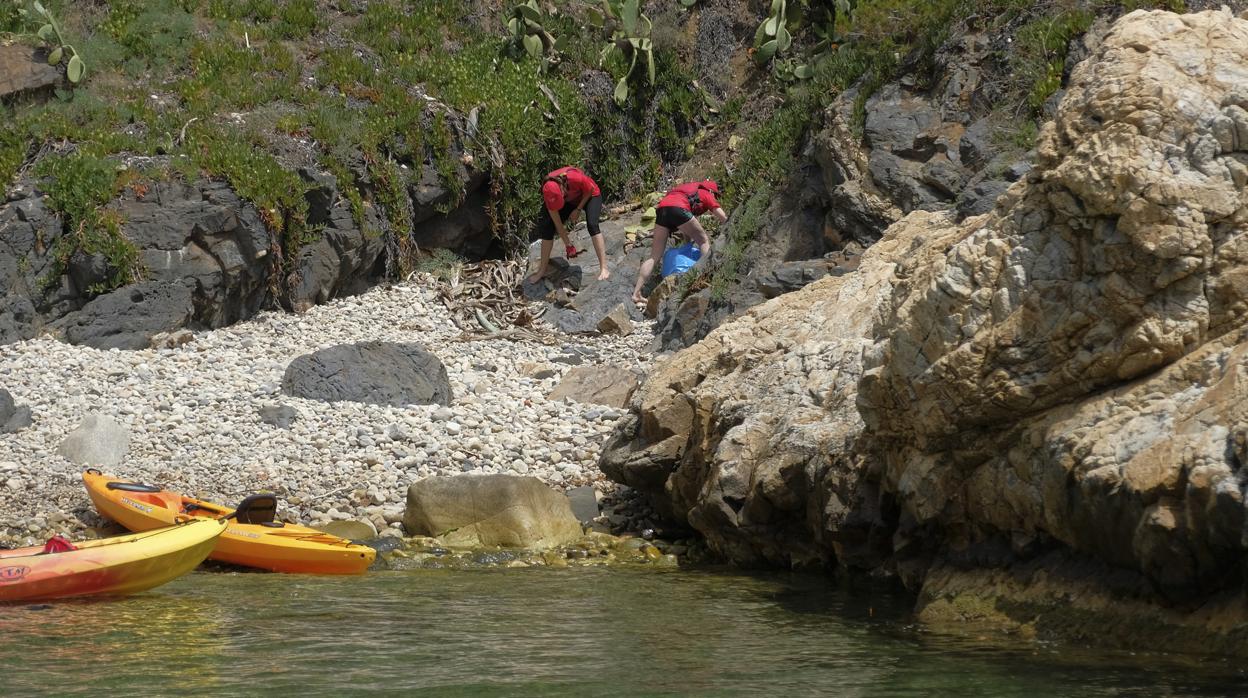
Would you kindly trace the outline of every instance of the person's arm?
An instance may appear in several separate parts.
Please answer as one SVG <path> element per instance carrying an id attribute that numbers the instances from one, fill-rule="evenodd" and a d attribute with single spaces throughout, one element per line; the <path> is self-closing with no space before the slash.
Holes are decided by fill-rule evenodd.
<path id="1" fill-rule="evenodd" d="M 568 239 L 568 235 L 563 222 L 560 216 L 560 212 L 555 210 L 547 209 L 549 215 L 554 223 L 555 229 L 561 239 L 567 244 Z"/>
<path id="2" fill-rule="evenodd" d="M 726 223 L 727 219 L 727 215 L 722 208 L 717 206 L 712 212 L 714 216 L 721 224 Z"/>
<path id="3" fill-rule="evenodd" d="M 569 218 L 569 225 L 574 226 L 576 225 L 579 217 L 587 203 L 592 197 L 587 189 L 586 192 L 578 203 L 577 207 L 571 214 Z"/>

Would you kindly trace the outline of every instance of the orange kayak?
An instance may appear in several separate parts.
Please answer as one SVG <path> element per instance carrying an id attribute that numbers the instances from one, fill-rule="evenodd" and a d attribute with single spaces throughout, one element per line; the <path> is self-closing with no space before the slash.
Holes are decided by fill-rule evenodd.
<path id="1" fill-rule="evenodd" d="M 143 533 L 74 543 L 72 549 L 49 553 L 44 546 L 0 551 L 0 601 L 32 601 L 84 596 L 113 596 L 133 593 L 156 587 L 191 571 L 208 556 L 225 527 L 225 522 L 211 519 L 197 519 Z"/>
<path id="2" fill-rule="evenodd" d="M 277 572 L 323 574 L 357 574 L 365 572 L 375 559 L 375 550 L 308 527 L 275 521 L 276 497 L 270 494 L 250 495 L 236 509 L 196 499 L 150 485 L 130 482 L 89 470 L 82 475 L 87 491 L 99 514 L 133 531 L 143 531 L 169 525 L 178 515 L 209 518 L 232 517 L 208 558 L 218 561 Z"/>

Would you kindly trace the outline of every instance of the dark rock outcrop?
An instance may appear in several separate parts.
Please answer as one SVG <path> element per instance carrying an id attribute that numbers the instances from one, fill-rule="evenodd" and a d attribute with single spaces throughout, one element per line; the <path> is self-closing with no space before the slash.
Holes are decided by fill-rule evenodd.
<path id="1" fill-rule="evenodd" d="M 0 205 L 0 344 L 29 338 L 49 328 L 71 343 L 138 348 L 140 335 L 181 328 L 217 328 L 251 317 L 262 308 L 282 307 L 299 312 L 331 299 L 368 290 L 380 277 L 398 271 L 402 252 L 396 239 L 409 236 L 416 249 L 446 248 L 473 260 L 500 253 L 487 213 L 488 175 L 461 161 L 462 147 L 452 142 L 456 187 L 447 186 L 428 165 L 408 189 L 411 230 L 396 231 L 373 203 L 372 184 L 359 172 L 362 208 L 356 213 L 335 177 L 306 165 L 298 171 L 306 185 L 307 223 L 315 231 L 294 248 L 267 228 L 260 213 L 222 181 L 146 181 L 126 189 L 107 208 L 120 219 L 120 234 L 137 248 L 141 282 L 97 297 L 98 289 L 106 287 L 116 272 L 105 255 L 76 252 L 59 264 L 52 252 L 65 233 L 63 220 L 48 209 L 35 181 L 21 180 L 7 190 L 6 202 Z M 126 309 L 134 285 L 145 299 L 143 310 Z M 128 321 L 137 315 L 155 315 L 140 326 L 108 323 Z M 189 291 L 191 310 L 184 313 L 186 296 L 179 288 Z M 169 307 L 156 307 L 161 299 L 169 300 Z M 452 190 L 463 193 L 457 203 Z"/>
<path id="2" fill-rule="evenodd" d="M 130 285 L 95 298 L 56 324 L 68 342 L 103 349 L 144 349 L 150 346 L 153 337 L 187 325 L 194 315 L 193 291 L 186 283 L 153 281 Z"/>
<path id="3" fill-rule="evenodd" d="M 416 404 L 450 404 L 451 388 L 445 367 L 437 357 L 417 345 L 380 342 L 365 342 L 331 347 L 295 359 L 286 369 L 282 383 L 283 392 L 292 396 L 329 402 L 347 400 L 372 404 L 398 406 Z"/>

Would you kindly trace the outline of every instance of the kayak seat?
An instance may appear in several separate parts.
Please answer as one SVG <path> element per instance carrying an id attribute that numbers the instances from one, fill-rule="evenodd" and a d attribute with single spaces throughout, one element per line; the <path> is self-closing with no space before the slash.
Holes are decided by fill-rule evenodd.
<path id="1" fill-rule="evenodd" d="M 69 540 L 60 535 L 56 535 L 49 539 L 39 554 L 52 554 L 72 551 L 78 549 Z"/>
<path id="2" fill-rule="evenodd" d="M 117 490 L 129 492 L 144 493 L 157 493 L 162 491 L 160 487 L 139 483 L 131 482 L 111 481 L 106 484 L 106 488 L 110 490 Z"/>
<path id="3" fill-rule="evenodd" d="M 277 500 L 275 495 L 266 493 L 249 495 L 241 501 L 232 516 L 240 523 L 253 524 L 264 524 L 273 522 L 276 516 Z"/>

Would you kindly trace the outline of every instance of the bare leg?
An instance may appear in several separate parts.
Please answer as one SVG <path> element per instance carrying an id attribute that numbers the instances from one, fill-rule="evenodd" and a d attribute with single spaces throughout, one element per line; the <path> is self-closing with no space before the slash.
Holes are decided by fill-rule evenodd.
<path id="1" fill-rule="evenodd" d="M 597 280 L 601 281 L 610 278 L 603 234 L 591 235 L 591 242 L 598 259 L 600 270 Z"/>
<path id="2" fill-rule="evenodd" d="M 536 283 L 542 279 L 546 274 L 551 252 L 554 244 L 553 239 L 549 240 L 545 239 L 541 241 L 540 255 L 540 259 L 537 271 L 527 279 L 529 283 Z"/>
<path id="3" fill-rule="evenodd" d="M 656 225 L 653 230 L 651 257 L 641 263 L 638 277 L 635 286 L 632 298 L 634 302 L 639 303 L 645 302 L 645 298 L 641 294 L 641 290 L 645 283 L 663 255 L 670 231 L 664 226 Z"/>
<path id="4" fill-rule="evenodd" d="M 696 216 L 680 226 L 678 230 L 685 238 L 698 245 L 701 253 L 701 257 L 704 258 L 708 256 L 711 248 L 710 243 L 709 236 L 701 225 Z"/>

